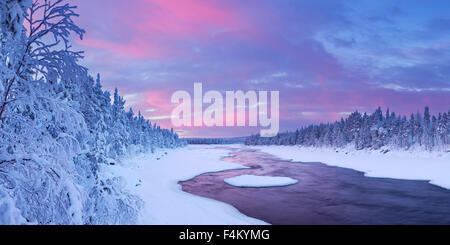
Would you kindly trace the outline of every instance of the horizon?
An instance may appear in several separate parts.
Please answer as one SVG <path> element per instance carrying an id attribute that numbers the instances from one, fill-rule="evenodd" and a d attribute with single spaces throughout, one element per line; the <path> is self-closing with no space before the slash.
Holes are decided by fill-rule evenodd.
<path id="1" fill-rule="evenodd" d="M 426 108 L 431 109 L 427 106 L 426 105 L 424 109 L 422 112 L 418 111 L 416 112 L 412 112 L 409 114 L 398 114 L 394 111 L 390 111 L 389 107 L 384 110 L 384 109 L 380 107 L 379 107 L 372 112 L 361 112 L 357 110 L 356 110 L 351 113 L 359 113 L 362 115 L 366 114 L 370 116 L 379 108 L 385 117 L 388 109 L 390 114 L 395 113 L 397 118 L 400 117 L 406 117 L 407 120 L 410 120 L 410 116 L 419 114 L 422 116 L 424 115 L 422 115 Z M 345 115 L 347 116 L 344 116 L 339 119 L 333 121 L 321 122 L 313 123 L 300 126 L 292 130 L 280 130 L 277 135 L 280 135 L 293 132 L 300 129 L 305 126 L 307 126 L 332 123 L 338 122 L 341 120 L 345 120 L 347 119 L 349 115 Z M 181 139 L 230 139 L 247 138 L 254 135 L 260 135 L 257 133 L 255 134 L 243 135 L 239 136 L 221 137 L 210 137 L 194 136 L 186 137 L 180 136 Z M 440 112 L 430 113 L 431 118 L 432 117 L 436 117 L 436 119 L 438 115 L 443 113 L 447 113 L 447 111 L 442 111 Z M 449 115 L 450 113 L 450 108 L 448 111 Z"/>
<path id="2" fill-rule="evenodd" d="M 85 58 L 82 62 L 89 70 L 91 74 L 100 73 L 103 87 L 112 92 L 116 87 L 126 101 L 126 107 L 142 113 L 145 118 L 165 128 L 172 128 L 170 114 L 175 105 L 170 102 L 171 94 L 178 90 L 192 91 L 193 82 L 202 82 L 206 90 L 215 90 L 223 92 L 227 90 L 280 90 L 280 132 L 291 131 L 305 125 L 332 122 L 348 115 L 354 111 L 371 113 L 379 107 L 407 116 L 412 113 L 423 112 L 424 106 L 429 106 L 432 114 L 447 111 L 450 103 L 449 63 L 450 59 L 450 19 L 445 11 L 450 5 L 448 1 L 435 1 L 433 5 L 418 1 L 369 1 L 347 2 L 318 1 L 313 3 L 305 1 L 246 1 L 210 1 L 206 2 L 145 0 L 135 1 L 131 4 L 117 1 L 100 1 L 90 2 L 75 0 L 80 15 L 75 21 L 87 31 L 83 40 L 74 40 L 76 49 L 85 51 Z M 184 138 L 231 138 L 250 135 L 259 131 L 260 127 L 179 127 L 173 129 Z M 100 20 L 97 15 L 99 8 L 104 12 Z"/>

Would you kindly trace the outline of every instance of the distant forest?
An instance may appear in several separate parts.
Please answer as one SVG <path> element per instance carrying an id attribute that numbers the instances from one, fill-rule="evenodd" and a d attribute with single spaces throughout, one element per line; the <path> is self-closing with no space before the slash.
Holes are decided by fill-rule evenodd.
<path id="1" fill-rule="evenodd" d="M 246 137 L 237 137 L 235 138 L 186 138 L 185 141 L 189 144 L 227 144 L 244 143 L 244 142 L 246 139 Z"/>
<path id="2" fill-rule="evenodd" d="M 353 145 L 356 150 L 369 149 L 379 149 L 383 147 L 402 149 L 409 149 L 415 147 L 427 150 L 448 150 L 450 143 L 450 127 L 449 123 L 450 109 L 448 113 L 444 112 L 437 115 L 430 115 L 429 108 L 425 107 L 424 113 L 411 114 L 409 118 L 391 113 L 388 108 L 384 116 L 380 107 L 370 115 L 356 111 L 351 114 L 347 117 L 333 123 L 324 123 L 302 127 L 293 132 L 280 133 L 274 137 L 260 137 L 260 135 L 252 135 L 245 140 L 245 145 L 296 145 L 320 147 L 333 147 L 340 148 Z"/>

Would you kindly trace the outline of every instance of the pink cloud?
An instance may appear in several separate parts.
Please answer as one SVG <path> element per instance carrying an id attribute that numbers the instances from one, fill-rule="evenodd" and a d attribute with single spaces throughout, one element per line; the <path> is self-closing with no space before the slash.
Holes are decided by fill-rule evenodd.
<path id="1" fill-rule="evenodd" d="M 149 30 L 173 34 L 177 36 L 190 36 L 205 32 L 216 31 L 221 28 L 228 29 L 234 28 L 238 26 L 242 23 L 233 13 L 230 9 L 231 5 L 218 5 L 217 2 L 209 1 L 164 0 L 147 0 L 145 6 L 140 13 L 148 15 L 148 19 L 144 23 L 140 22 L 137 28 L 144 32 Z"/>
<path id="2" fill-rule="evenodd" d="M 165 59 L 174 56 L 187 56 L 192 55 L 192 50 L 186 50 L 186 45 L 177 45 L 185 41 L 194 42 L 210 38 L 217 33 L 239 29 L 245 22 L 232 9 L 232 4 L 219 4 L 219 2 L 207 1 L 163 0 L 147 0 L 145 1 L 136 1 L 131 4 L 127 2 L 114 2 L 115 8 L 108 8 L 104 10 L 110 12 L 105 15 L 114 16 L 114 24 L 109 27 L 96 24 L 96 28 L 103 31 L 100 35 L 96 30 L 93 35 L 87 34 L 85 40 L 77 41 L 78 44 L 89 48 L 101 49 L 128 58 L 138 58 Z M 110 25 L 107 21 L 103 25 Z"/>
<path id="3" fill-rule="evenodd" d="M 149 42 L 144 42 L 141 40 L 133 40 L 128 43 L 121 43 L 92 38 L 86 38 L 83 40 L 77 40 L 76 42 L 80 45 L 90 48 L 105 50 L 116 54 L 123 57 L 140 59 L 142 58 L 163 59 L 169 51 L 163 46 L 159 46 L 153 43 Z"/>

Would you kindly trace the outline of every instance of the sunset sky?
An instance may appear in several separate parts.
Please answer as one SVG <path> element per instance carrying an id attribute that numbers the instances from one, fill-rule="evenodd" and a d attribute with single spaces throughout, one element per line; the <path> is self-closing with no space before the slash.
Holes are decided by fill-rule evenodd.
<path id="1" fill-rule="evenodd" d="M 174 106 L 170 101 L 171 94 L 177 90 L 193 91 L 193 82 L 203 82 L 203 90 L 280 90 L 280 127 L 282 131 L 295 128 L 310 123 L 334 121 L 354 110 L 372 113 L 378 106 L 402 114 L 423 111 L 424 105 L 429 105 L 432 113 L 448 111 L 450 102 L 450 0 L 420 1 L 379 1 L 319 1 L 315 0 L 277 1 L 250 0 L 246 1 L 214 0 L 185 1 L 181 0 L 72 0 L 71 4 L 77 5 L 80 17 L 75 20 L 87 33 L 82 41 L 76 40 L 74 48 L 86 51 L 84 63 L 93 75 L 100 72 L 104 88 L 112 91 L 116 86 L 136 113 L 139 109 L 146 118 L 165 127 L 172 127 L 169 116 Z M 258 128 L 204 128 L 181 128 L 175 129 L 183 136 L 217 137 L 247 135 L 258 132 Z"/>

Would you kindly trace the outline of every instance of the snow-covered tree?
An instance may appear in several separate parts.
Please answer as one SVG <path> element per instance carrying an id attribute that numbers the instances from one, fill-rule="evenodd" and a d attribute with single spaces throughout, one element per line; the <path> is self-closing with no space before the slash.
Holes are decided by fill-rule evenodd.
<path id="1" fill-rule="evenodd" d="M 135 116 L 132 111 L 126 113 L 124 109 L 125 102 L 116 90 L 112 103 L 109 92 L 102 89 L 100 76 L 95 80 L 89 75 L 87 69 L 79 64 L 83 52 L 72 50 L 70 34 L 82 38 L 84 31 L 74 23 L 76 7 L 61 0 L 50 1 L 46 0 L 6 0 L 0 2 L 1 38 L 0 49 L 0 205 L 7 208 L 0 213 L 0 223 L 73 224 L 126 224 L 135 222 L 141 204 L 139 199 L 123 190 L 122 179 L 104 177 L 102 167 L 106 164 L 115 164 L 119 157 L 129 152 L 144 151 L 153 151 L 158 148 L 183 146 L 185 143 L 172 131 L 155 127 L 141 115 Z"/>

